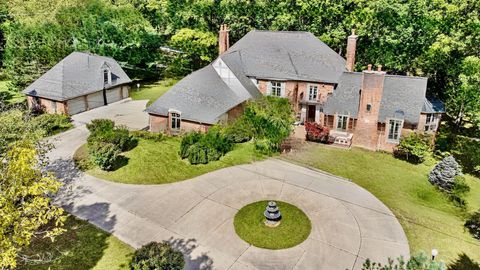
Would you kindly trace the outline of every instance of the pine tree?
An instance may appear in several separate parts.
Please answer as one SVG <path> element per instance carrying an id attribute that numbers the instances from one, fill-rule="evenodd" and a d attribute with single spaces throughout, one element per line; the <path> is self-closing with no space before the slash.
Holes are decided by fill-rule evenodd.
<path id="1" fill-rule="evenodd" d="M 458 164 L 453 156 L 448 156 L 438 163 L 430 173 L 429 178 L 430 183 L 431 183 L 443 190 L 449 192 L 454 188 L 455 184 L 455 177 L 462 174 L 460 165 Z"/>

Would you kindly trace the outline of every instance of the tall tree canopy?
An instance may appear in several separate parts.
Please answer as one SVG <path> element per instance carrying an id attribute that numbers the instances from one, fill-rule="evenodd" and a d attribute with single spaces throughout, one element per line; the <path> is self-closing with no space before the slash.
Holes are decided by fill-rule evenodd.
<path id="1" fill-rule="evenodd" d="M 297 30 L 311 32 L 340 54 L 345 55 L 346 39 L 353 27 L 359 35 L 356 70 L 361 70 L 369 64 L 381 64 L 388 73 L 424 76 L 429 77 L 428 92 L 445 100 L 452 95 L 461 83 L 460 76 L 462 72 L 464 59 L 470 56 L 480 57 L 480 1 L 476 0 L 368 0 L 202 0 L 87 0 L 49 1 L 51 7 L 39 0 L 26 1 L 8 0 L 10 16 L 4 26 L 6 42 L 4 64 L 9 76 L 19 89 L 25 85 L 72 50 L 86 50 L 115 57 L 126 65 L 140 70 L 168 66 L 166 70 L 177 75 L 185 75 L 216 57 L 217 51 L 212 48 L 211 40 L 211 36 L 216 36 L 220 24 L 225 23 L 230 26 L 230 39 L 233 44 L 252 29 Z M 186 50 L 186 54 L 165 54 L 161 49 L 165 45 L 181 51 Z M 457 106 L 454 102 L 446 106 Z M 45 15 L 45 9 L 51 13 Z M 450 112 L 457 108 L 448 108 Z"/>

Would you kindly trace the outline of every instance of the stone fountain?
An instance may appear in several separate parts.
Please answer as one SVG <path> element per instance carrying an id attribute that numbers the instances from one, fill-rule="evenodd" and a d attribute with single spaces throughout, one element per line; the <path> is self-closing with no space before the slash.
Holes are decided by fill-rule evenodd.
<path id="1" fill-rule="evenodd" d="M 276 202 L 272 201 L 270 201 L 267 206 L 265 212 L 264 210 L 264 215 L 266 219 L 265 221 L 265 225 L 271 227 L 277 227 L 280 223 L 281 218 L 281 214 L 278 207 L 277 206 Z"/>

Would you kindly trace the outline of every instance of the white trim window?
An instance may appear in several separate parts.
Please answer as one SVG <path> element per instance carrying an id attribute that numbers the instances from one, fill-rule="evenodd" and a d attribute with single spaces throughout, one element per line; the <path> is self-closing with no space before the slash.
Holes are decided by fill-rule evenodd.
<path id="1" fill-rule="evenodd" d="M 282 84 L 283 83 L 279 82 L 272 81 L 271 84 L 271 95 L 281 97 L 282 95 Z"/>
<path id="2" fill-rule="evenodd" d="M 315 101 L 317 100 L 318 90 L 318 86 L 316 85 L 310 85 L 309 88 L 309 101 Z"/>
<path id="3" fill-rule="evenodd" d="M 336 131 L 337 130 L 341 131 L 345 131 L 347 130 L 348 118 L 349 118 L 348 115 L 337 115 Z"/>
<path id="4" fill-rule="evenodd" d="M 181 117 L 180 113 L 176 112 L 172 112 L 170 113 L 171 117 L 171 129 L 176 130 L 180 129 L 181 123 Z"/>
<path id="5" fill-rule="evenodd" d="M 401 131 L 403 127 L 403 120 L 399 119 L 389 119 L 388 129 L 387 140 L 388 141 L 394 142 L 398 142 L 400 138 L 401 134 Z"/>
<path id="6" fill-rule="evenodd" d="M 436 115 L 434 114 L 426 114 L 426 119 L 424 131 L 427 132 L 435 131 L 436 129 Z"/>
<path id="7" fill-rule="evenodd" d="M 280 97 L 284 97 L 285 93 L 285 84 L 284 82 L 276 81 L 270 81 L 269 83 L 268 81 L 267 95 L 275 96 Z"/>

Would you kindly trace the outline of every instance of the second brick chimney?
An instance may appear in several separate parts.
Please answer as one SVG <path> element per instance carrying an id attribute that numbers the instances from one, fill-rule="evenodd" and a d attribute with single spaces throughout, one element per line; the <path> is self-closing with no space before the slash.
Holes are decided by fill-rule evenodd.
<path id="1" fill-rule="evenodd" d="M 219 55 L 223 54 L 223 53 L 229 49 L 229 30 L 226 24 L 222 24 L 220 27 L 219 35 L 218 39 L 219 45 Z"/>
<path id="2" fill-rule="evenodd" d="M 348 38 L 347 42 L 346 57 L 346 69 L 351 72 L 354 71 L 355 59 L 356 49 L 356 45 L 358 37 L 355 33 L 355 29 L 352 29 L 352 33 Z"/>

